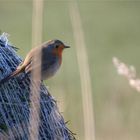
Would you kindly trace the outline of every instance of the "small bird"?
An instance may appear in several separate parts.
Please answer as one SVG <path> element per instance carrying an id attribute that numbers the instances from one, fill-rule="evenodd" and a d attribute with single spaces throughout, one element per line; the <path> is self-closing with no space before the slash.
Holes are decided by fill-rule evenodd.
<path id="1" fill-rule="evenodd" d="M 5 78 L 0 81 L 0 84 L 4 83 L 10 79 L 14 77 L 23 72 L 27 73 L 25 74 L 31 73 L 34 69 L 41 68 L 41 80 L 45 80 L 51 77 L 57 72 L 61 65 L 62 61 L 62 53 L 65 48 L 70 48 L 70 47 L 65 45 L 62 41 L 55 39 L 56 40 L 51 40 L 42 44 L 41 47 L 36 47 L 31 50 L 27 55 L 24 61 L 19 64 L 19 65 L 14 72 L 13 72 Z M 39 51 L 40 49 L 42 54 L 41 59 L 41 65 L 39 64 L 33 63 L 34 56 L 35 57 L 36 57 Z"/>

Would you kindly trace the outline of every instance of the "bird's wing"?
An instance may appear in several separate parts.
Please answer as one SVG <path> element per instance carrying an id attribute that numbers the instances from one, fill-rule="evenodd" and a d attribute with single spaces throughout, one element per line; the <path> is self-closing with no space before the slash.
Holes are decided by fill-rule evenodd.
<path id="1" fill-rule="evenodd" d="M 19 65 L 14 72 L 13 72 L 6 77 L 0 81 L 0 84 L 3 84 L 4 83 L 15 76 L 22 72 L 26 69 L 27 66 L 28 70 L 27 72 L 30 72 L 31 70 L 31 66 L 33 58 L 36 54 L 37 52 L 38 54 L 38 48 L 37 47 L 33 49 L 32 49 L 27 55 L 24 61 L 21 63 Z"/>
<path id="2" fill-rule="evenodd" d="M 32 68 L 32 65 L 34 57 L 37 56 L 38 51 L 38 47 L 36 47 L 32 49 L 27 55 L 22 65 L 25 67 L 25 72 L 27 73 L 31 72 Z"/>

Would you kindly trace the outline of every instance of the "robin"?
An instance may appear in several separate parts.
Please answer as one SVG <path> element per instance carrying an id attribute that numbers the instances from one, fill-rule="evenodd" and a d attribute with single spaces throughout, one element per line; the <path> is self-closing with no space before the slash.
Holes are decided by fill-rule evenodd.
<path id="1" fill-rule="evenodd" d="M 41 80 L 45 80 L 51 77 L 57 72 L 61 65 L 62 61 L 62 53 L 65 48 L 70 48 L 70 47 L 65 45 L 62 41 L 58 40 L 52 40 L 44 43 L 39 47 L 33 48 L 27 55 L 24 61 L 21 63 L 19 65 L 14 72 L 13 72 L 8 76 L 0 81 L 0 85 L 1 84 L 14 77 L 23 72 L 25 72 L 27 74 L 32 72 L 33 70 L 39 68 L 37 67 L 41 67 Z M 33 62 L 33 58 L 37 56 L 37 55 L 40 50 L 41 50 L 41 55 L 42 53 L 41 60 L 41 65 L 34 63 L 36 64 L 32 64 Z"/>

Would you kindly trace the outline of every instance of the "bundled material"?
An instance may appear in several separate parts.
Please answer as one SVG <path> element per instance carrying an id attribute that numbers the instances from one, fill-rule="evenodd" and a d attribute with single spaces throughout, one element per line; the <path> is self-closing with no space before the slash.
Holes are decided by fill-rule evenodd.
<path id="1" fill-rule="evenodd" d="M 15 78 L 13 78 L 6 82 L 2 84 L 0 84 L 0 140 L 28 140 L 29 138 L 29 126 L 30 126 L 29 122 L 31 97 L 30 90 L 30 75 L 27 75 L 25 79 L 25 73 L 21 74 Z M 46 87 L 42 84 L 41 83 L 40 98 L 40 111 L 39 113 L 40 119 L 38 131 L 39 131 L 38 136 L 38 140 L 73 140 L 75 139 L 71 131 L 67 128 L 63 118 L 61 114 L 59 112 L 57 107 L 56 102 L 52 96 L 49 93 Z M 1 80 L 7 76 L 13 71 L 14 71 L 19 64 L 22 60 L 16 53 L 17 48 L 12 46 L 8 41 L 7 37 L 5 33 L 3 33 L 0 37 L 0 80 Z M 36 102 L 34 102 L 34 107 L 36 104 Z"/>

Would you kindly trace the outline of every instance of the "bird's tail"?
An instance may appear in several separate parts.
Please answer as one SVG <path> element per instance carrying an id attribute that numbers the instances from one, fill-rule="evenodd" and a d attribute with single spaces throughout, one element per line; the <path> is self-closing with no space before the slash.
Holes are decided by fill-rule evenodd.
<path id="1" fill-rule="evenodd" d="M 3 84 L 10 79 L 17 75 L 25 70 L 25 66 L 21 66 L 21 67 L 16 69 L 16 70 L 6 77 L 0 81 L 0 85 Z"/>

